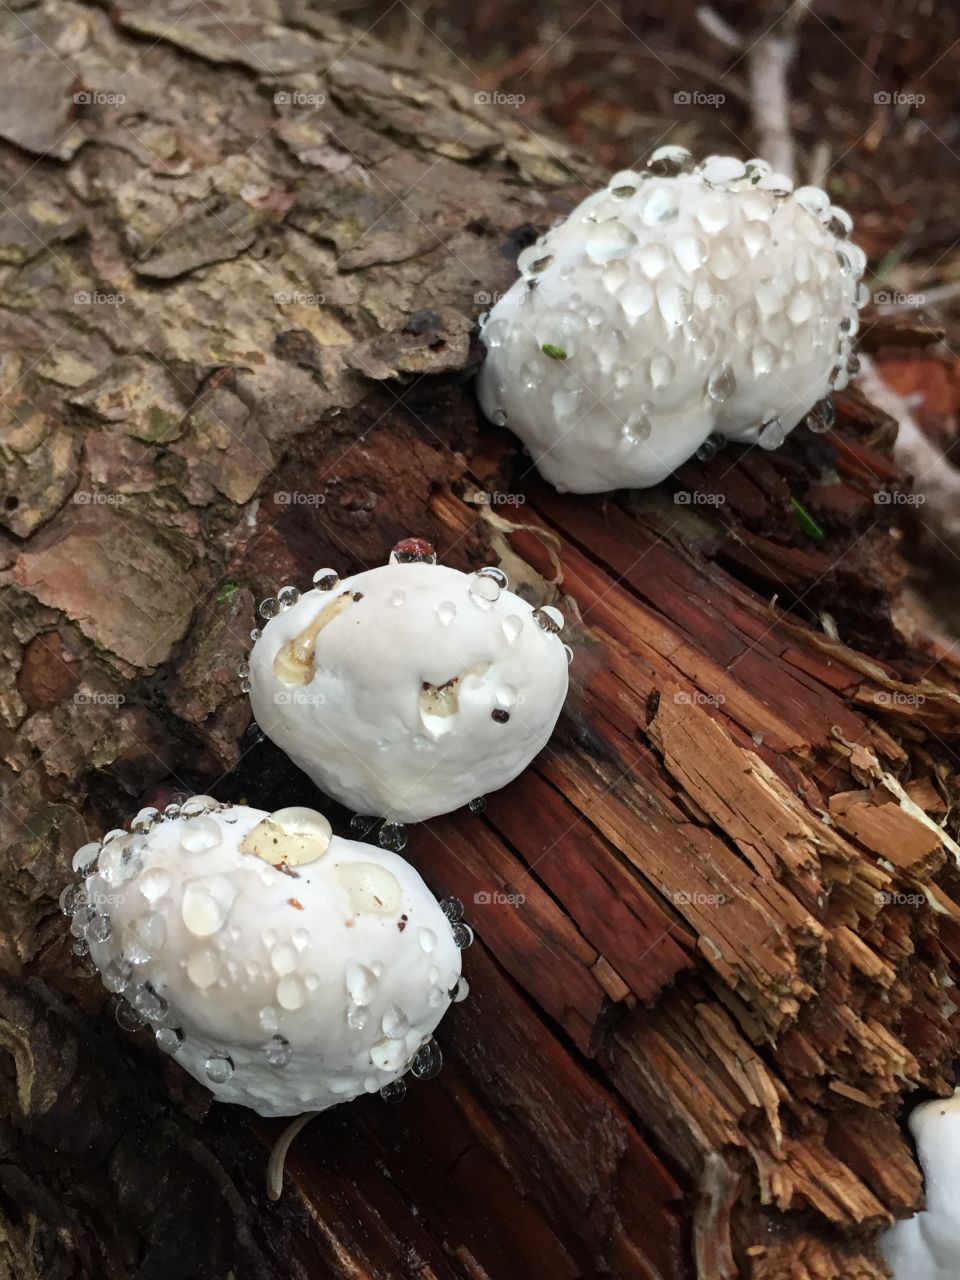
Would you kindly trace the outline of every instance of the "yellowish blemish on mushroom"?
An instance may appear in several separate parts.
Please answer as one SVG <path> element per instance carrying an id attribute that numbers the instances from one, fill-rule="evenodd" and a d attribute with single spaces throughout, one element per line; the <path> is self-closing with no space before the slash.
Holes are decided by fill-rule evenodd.
<path id="1" fill-rule="evenodd" d="M 332 828 L 326 817 L 311 809 L 300 806 L 292 806 L 275 812 L 253 827 L 240 844 L 241 851 L 253 854 L 278 867 L 303 865 L 315 861 L 326 853 L 332 837 Z"/>
<path id="2" fill-rule="evenodd" d="M 469 676 L 482 677 L 489 668 L 490 663 L 478 663 L 460 673 L 441 685 L 436 685 L 423 681 L 419 695 L 419 711 L 424 726 L 439 735 L 447 732 L 453 725 L 442 722 L 459 712 L 459 696 L 462 683 Z"/>
<path id="3" fill-rule="evenodd" d="M 312 679 L 315 672 L 315 645 L 319 633 L 354 602 L 355 597 L 348 592 L 344 592 L 324 607 L 298 635 L 281 647 L 274 660 L 274 673 L 284 684 L 306 684 Z"/>

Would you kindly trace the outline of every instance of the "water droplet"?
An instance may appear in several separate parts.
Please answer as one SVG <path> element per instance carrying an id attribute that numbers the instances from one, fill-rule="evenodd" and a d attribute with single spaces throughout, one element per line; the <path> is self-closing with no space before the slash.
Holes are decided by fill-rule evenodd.
<path id="1" fill-rule="evenodd" d="M 709 270 L 718 280 L 726 281 L 731 279 L 743 270 L 743 262 L 726 241 L 718 240 L 714 245 L 709 256 Z"/>
<path id="2" fill-rule="evenodd" d="M 595 225 L 588 233 L 585 245 L 586 254 L 595 262 L 602 264 L 624 257 L 637 243 L 637 237 L 629 227 L 617 219 Z"/>
<path id="3" fill-rule="evenodd" d="M 272 1066 L 279 1067 L 285 1066 L 291 1061 L 292 1051 L 289 1041 L 282 1036 L 276 1034 L 266 1045 L 264 1051 L 267 1060 Z"/>
<path id="4" fill-rule="evenodd" d="M 461 1003 L 467 999 L 470 993 L 469 983 L 465 978 L 461 977 L 455 987 L 452 999 L 454 1003 Z"/>
<path id="5" fill-rule="evenodd" d="M 84 845 L 77 850 L 72 859 L 72 868 L 74 872 L 83 877 L 90 875 L 95 870 L 101 847 L 100 842 L 92 842 Z"/>
<path id="6" fill-rule="evenodd" d="M 192 953 L 187 960 L 186 971 L 188 977 L 199 989 L 208 989 L 221 975 L 221 962 L 218 953 L 212 948 L 205 948 Z"/>
<path id="7" fill-rule="evenodd" d="M 406 602 L 407 596 L 405 591 L 398 589 L 392 592 L 390 596 L 390 604 L 394 607 L 402 607 Z"/>
<path id="8" fill-rule="evenodd" d="M 759 189 L 768 191 L 778 197 L 785 197 L 793 191 L 793 180 L 787 175 L 770 171 L 760 176 L 757 185 Z"/>
<path id="9" fill-rule="evenodd" d="M 351 964 L 346 968 L 345 979 L 347 993 L 352 1001 L 358 1005 L 368 1005 L 376 998 L 379 988 L 378 979 L 371 969 L 361 964 Z"/>
<path id="10" fill-rule="evenodd" d="M 219 810 L 219 802 L 212 797 L 205 795 L 195 795 L 186 800 L 181 807 L 181 816 L 185 819 L 193 819 L 203 815 L 208 812 Z M 241 670 L 240 674 L 249 674 L 249 667 L 245 673 Z"/>
<path id="11" fill-rule="evenodd" d="M 499 599 L 501 592 L 501 587 L 498 580 L 482 569 L 471 577 L 468 591 L 471 599 L 483 608 L 487 608 Z"/>
<path id="12" fill-rule="evenodd" d="M 143 1020 L 132 1007 L 128 1001 L 121 997 L 116 999 L 114 1007 L 114 1015 L 116 1023 L 124 1030 L 130 1032 L 138 1030 L 143 1024 Z"/>
<path id="13" fill-rule="evenodd" d="M 122 957 L 117 957 L 107 962 L 101 972 L 101 980 L 106 990 L 114 993 L 118 993 L 124 990 L 130 982 L 132 974 L 132 965 Z"/>
<path id="14" fill-rule="evenodd" d="M 210 1056 L 206 1061 L 205 1068 L 208 1079 L 214 1084 L 220 1085 L 226 1083 L 234 1073 L 234 1065 L 232 1059 L 225 1055 Z"/>
<path id="15" fill-rule="evenodd" d="M 276 599 L 272 597 L 269 597 L 260 602 L 258 609 L 259 614 L 264 620 L 268 620 L 276 616 L 280 611 L 280 607 Z"/>
<path id="16" fill-rule="evenodd" d="M 339 575 L 336 571 L 330 568 L 322 568 L 315 573 L 312 580 L 314 587 L 318 590 L 326 592 L 335 589 L 340 580 Z"/>
<path id="17" fill-rule="evenodd" d="M 659 226 L 676 218 L 678 213 L 678 199 L 675 191 L 671 186 L 665 185 L 651 186 L 644 195 L 639 210 L 641 219 L 646 226 Z"/>
<path id="18" fill-rule="evenodd" d="M 650 171 L 658 176 L 665 177 L 671 177 L 693 171 L 694 163 L 692 154 L 685 147 L 666 145 L 655 149 L 647 162 L 647 166 Z"/>
<path id="19" fill-rule="evenodd" d="M 195 818 L 185 826 L 181 835 L 181 846 L 190 853 L 204 852 L 219 846 L 222 842 L 222 833 L 218 822 L 213 818 L 204 816 Z"/>
<path id="20" fill-rule="evenodd" d="M 787 309 L 787 315 L 791 323 L 798 325 L 804 323 L 810 319 L 814 310 L 814 297 L 809 290 L 800 289 L 791 296 Z"/>
<path id="21" fill-rule="evenodd" d="M 850 215 L 844 209 L 832 205 L 828 210 L 827 225 L 828 230 L 839 239 L 843 239 L 853 231 L 853 221 Z"/>
<path id="22" fill-rule="evenodd" d="M 223 927 L 236 894 L 236 889 L 232 881 L 223 875 L 190 882 L 185 886 L 181 907 L 181 917 L 186 928 L 196 936 L 204 937 L 213 935 Z"/>
<path id="23" fill-rule="evenodd" d="M 249 634 L 250 639 L 255 645 L 262 637 L 262 631 L 258 628 L 253 628 Z"/>
<path id="24" fill-rule="evenodd" d="M 732 368 L 728 363 L 724 362 L 710 374 L 706 387 L 707 394 L 714 400 L 720 403 L 727 401 L 734 393 L 736 389 L 736 377 Z"/>
<path id="25" fill-rule="evenodd" d="M 547 605 L 534 610 L 533 616 L 538 625 L 545 631 L 551 634 L 558 634 L 562 631 L 564 624 L 563 616 L 557 608 Z"/>
<path id="26" fill-rule="evenodd" d="M 163 819 L 158 808 L 146 807 L 140 810 L 131 822 L 131 830 L 142 834 L 148 832 Z"/>
<path id="27" fill-rule="evenodd" d="M 259 1011 L 258 1018 L 260 1025 L 265 1032 L 276 1032 L 279 1025 L 279 1012 L 275 1007 L 269 1006 L 265 1006 Z"/>
<path id="28" fill-rule="evenodd" d="M 487 806 L 486 798 L 482 795 L 469 800 L 467 808 L 474 813 L 480 813 L 484 812 Z M 454 898 L 447 901 L 456 902 Z M 462 904 L 460 909 L 462 910 Z"/>
<path id="29" fill-rule="evenodd" d="M 438 619 L 443 626 L 448 626 L 453 622 L 457 615 L 457 610 L 455 604 L 449 601 L 443 601 L 436 606 L 436 614 Z"/>
<path id="30" fill-rule="evenodd" d="M 292 585 L 286 585 L 280 589 L 277 595 L 277 602 L 281 610 L 285 610 L 293 606 L 300 600 L 300 593 L 298 588 Z"/>
<path id="31" fill-rule="evenodd" d="M 112 924 L 110 919 L 107 915 L 101 914 L 94 916 L 87 926 L 84 932 L 84 939 L 91 944 L 101 944 L 108 941 L 112 933 Z"/>
<path id="32" fill-rule="evenodd" d="M 697 212 L 697 219 L 703 229 L 710 235 L 715 235 L 729 224 L 731 216 L 731 206 L 728 199 L 720 196 L 713 196 L 703 202 Z"/>
<path id="33" fill-rule="evenodd" d="M 512 326 L 509 322 L 501 318 L 497 318 L 489 321 L 483 328 L 481 337 L 487 347 L 495 349 L 501 347 L 509 338 Z"/>
<path id="34" fill-rule="evenodd" d="M 628 320 L 633 321 L 647 313 L 652 305 L 654 296 L 652 288 L 644 280 L 634 280 L 624 286 L 618 296 L 619 303 Z"/>
<path id="35" fill-rule="evenodd" d="M 419 944 L 422 950 L 428 954 L 434 952 L 438 941 L 436 933 L 431 929 L 424 927 L 419 927 L 417 936 Z"/>
<path id="36" fill-rule="evenodd" d="M 669 264 L 669 253 L 663 245 L 654 241 L 641 246 L 636 256 L 636 261 L 648 279 L 655 279 Z"/>
<path id="37" fill-rule="evenodd" d="M 830 207 L 830 201 L 826 192 L 815 186 L 803 186 L 796 189 L 794 193 L 794 198 L 796 202 L 819 219 L 823 216 L 828 214 Z"/>
<path id="38" fill-rule="evenodd" d="M 293 972 L 297 964 L 297 955 L 294 947 L 284 944 L 277 944 L 270 952 L 270 962 L 274 972 L 281 976 Z"/>
<path id="39" fill-rule="evenodd" d="M 166 937 L 166 927 L 163 917 L 157 913 L 151 912 L 137 917 L 125 928 L 124 951 L 130 961 L 136 965 L 147 963 L 160 953 Z"/>
<path id="40" fill-rule="evenodd" d="M 278 982 L 276 992 L 277 1002 L 285 1009 L 293 1011 L 301 1007 L 305 1001 L 306 995 L 303 984 L 299 977 L 293 974 L 282 977 Z"/>
<path id="41" fill-rule="evenodd" d="M 402 1039 L 409 1029 L 410 1025 L 409 1019 L 405 1012 L 395 1004 L 391 1004 L 384 1012 L 381 1021 L 381 1028 L 384 1034 L 391 1039 Z"/>
<path id="42" fill-rule="evenodd" d="M 751 352 L 751 363 L 754 374 L 760 376 L 769 373 L 773 368 L 776 362 L 778 352 L 771 342 L 760 341 L 753 348 Z"/>
<path id="43" fill-rule="evenodd" d="M 569 645 L 565 644 L 562 646 L 564 651 L 568 665 L 570 665 L 574 658 L 574 651 Z"/>
<path id="44" fill-rule="evenodd" d="M 745 164 L 735 157 L 717 155 L 713 155 L 706 158 L 699 168 L 699 172 L 706 183 L 712 186 L 723 186 L 728 183 L 740 180 L 748 174 Z"/>
<path id="45" fill-rule="evenodd" d="M 452 935 L 455 945 L 460 949 L 466 949 L 471 945 L 474 939 L 474 934 L 472 928 L 468 925 L 462 922 L 457 922 L 452 925 Z"/>
<path id="46" fill-rule="evenodd" d="M 456 922 L 462 919 L 464 907 L 462 902 L 457 898 L 451 896 L 440 901 L 439 905 L 442 912 L 448 921 L 452 922 Z"/>
<path id="47" fill-rule="evenodd" d="M 427 1080 L 436 1077 L 442 1068 L 443 1062 L 442 1054 L 439 1046 L 435 1040 L 431 1039 L 418 1050 L 414 1056 L 410 1068 L 411 1073 L 416 1079 Z"/>
<path id="48" fill-rule="evenodd" d="M 807 418 L 808 428 L 813 432 L 819 434 L 829 431 L 835 420 L 835 411 L 831 397 L 825 397 L 816 403 L 810 411 Z"/>
<path id="49" fill-rule="evenodd" d="M 764 450 L 772 450 L 778 448 L 783 442 L 785 438 L 785 431 L 778 416 L 765 419 L 758 436 L 758 443 Z"/>
<path id="50" fill-rule="evenodd" d="M 174 1055 L 181 1049 L 184 1039 L 183 1031 L 178 1028 L 158 1027 L 155 1031 L 155 1040 L 158 1048 L 163 1052 Z"/>
<path id="51" fill-rule="evenodd" d="M 399 853 L 406 847 L 407 841 L 406 827 L 402 824 L 388 821 L 383 823 L 378 834 L 378 841 L 381 847 Z"/>
<path id="52" fill-rule="evenodd" d="M 673 360 L 665 354 L 659 353 L 651 357 L 648 367 L 648 377 L 651 385 L 654 389 L 658 390 L 670 384 L 675 374 L 675 366 Z"/>
<path id="53" fill-rule="evenodd" d="M 359 814 L 355 814 L 351 817 L 349 825 L 351 832 L 356 836 L 362 838 L 368 835 L 372 830 L 379 820 L 375 817 Z"/>
<path id="54" fill-rule="evenodd" d="M 347 1021 L 349 1026 L 353 1029 L 359 1031 L 363 1030 L 368 1026 L 370 1019 L 370 1011 L 368 1007 L 364 1005 L 352 1005 L 348 1008 L 347 1015 Z"/>
<path id="55" fill-rule="evenodd" d="M 62 891 L 59 898 L 60 909 L 65 916 L 72 917 L 87 904 L 86 892 L 81 884 L 70 884 Z"/>
<path id="56" fill-rule="evenodd" d="M 492 423 L 500 427 L 506 426 L 508 421 L 508 417 L 504 409 L 500 408 L 495 408 L 490 415 Z"/>
<path id="57" fill-rule="evenodd" d="M 406 1049 L 403 1039 L 395 1040 L 385 1036 L 374 1044 L 369 1052 L 373 1065 L 383 1071 L 396 1071 L 402 1067 L 406 1054 Z"/>
<path id="58" fill-rule="evenodd" d="M 169 1006 L 166 1000 L 156 992 L 149 983 L 145 983 L 132 995 L 130 1002 L 134 1010 L 141 1018 L 154 1022 L 163 1021 L 167 1014 Z"/>
<path id="59" fill-rule="evenodd" d="M 523 624 L 521 619 L 515 615 L 509 615 L 501 622 L 501 630 L 508 644 L 513 644 L 522 632 Z"/>
<path id="60" fill-rule="evenodd" d="M 356 914 L 365 913 L 391 915 L 400 910 L 401 892 L 399 881 L 387 868 L 375 863 L 351 862 L 340 864 L 337 868 L 338 879 L 348 894 L 351 908 Z"/>
<path id="61" fill-rule="evenodd" d="M 398 1079 L 382 1087 L 379 1092 L 382 1099 L 389 1103 L 395 1104 L 400 1102 L 406 1097 L 407 1087 L 404 1079 Z"/>
<path id="62" fill-rule="evenodd" d="M 416 563 L 422 563 L 433 564 L 437 563 L 437 556 L 432 544 L 428 540 L 417 537 L 409 537 L 398 542 L 390 552 L 389 563 L 393 564 Z"/>
<path id="63" fill-rule="evenodd" d="M 706 246 L 702 240 L 692 235 L 681 235 L 673 244 L 674 257 L 683 270 L 690 272 L 694 272 L 705 262 L 707 254 Z"/>

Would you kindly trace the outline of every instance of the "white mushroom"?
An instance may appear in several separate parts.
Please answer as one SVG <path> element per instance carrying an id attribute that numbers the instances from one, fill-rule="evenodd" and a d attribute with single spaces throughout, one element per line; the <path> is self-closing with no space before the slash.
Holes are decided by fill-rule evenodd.
<path id="1" fill-rule="evenodd" d="M 399 824 L 445 813 L 512 781 L 547 743 L 566 695 L 568 652 L 558 636 L 563 617 L 552 607 L 537 609 L 507 590 L 504 574 L 492 567 L 469 575 L 437 564 L 419 540 L 407 540 L 392 554 L 390 563 L 340 580 L 332 570 L 321 570 L 315 577 L 316 588 L 301 595 L 289 586 L 260 608 L 268 620 L 243 671 L 258 725 L 323 791 L 362 814 L 388 818 L 387 840 Z"/>
<path id="2" fill-rule="evenodd" d="M 544 477 L 560 488 L 582 493 L 656 484 L 699 450 L 706 457 L 725 439 L 775 448 L 812 408 L 811 427 L 825 431 L 832 422 L 831 389 L 843 387 L 856 366 L 851 345 L 868 292 L 860 282 L 866 255 L 847 239 L 852 220 L 815 186 L 798 189 L 763 163 L 713 155 L 697 168 L 684 148 L 664 147 L 653 154 L 644 172 L 621 172 L 519 256 L 521 276 L 481 322 L 487 355 L 478 380 L 479 399 L 488 418 L 517 432 Z"/>
<path id="3" fill-rule="evenodd" d="M 956 1280 L 960 1273 L 960 1092 L 959 1088 L 951 1098 L 931 1100 L 916 1107 L 910 1115 L 909 1126 L 916 1143 L 920 1162 L 924 1174 L 926 1209 L 909 1219 L 898 1222 L 881 1237 L 881 1248 L 895 1280 Z"/>
<path id="4" fill-rule="evenodd" d="M 325 817 L 305 808 L 284 809 L 274 813 L 195 796 L 181 807 L 140 812 L 130 835 L 120 830 L 79 851 L 74 864 L 82 879 L 61 898 L 79 949 L 88 949 L 107 989 L 122 996 L 122 1009 L 153 1027 L 157 1043 L 221 1101 L 246 1105 L 265 1117 L 321 1111 L 365 1093 L 398 1091 L 403 1074 L 432 1075 L 441 1061 L 431 1035 L 449 1006 L 462 993 L 460 948 L 473 938 L 455 899 L 439 905 L 415 869 L 394 853 L 334 836 Z"/>

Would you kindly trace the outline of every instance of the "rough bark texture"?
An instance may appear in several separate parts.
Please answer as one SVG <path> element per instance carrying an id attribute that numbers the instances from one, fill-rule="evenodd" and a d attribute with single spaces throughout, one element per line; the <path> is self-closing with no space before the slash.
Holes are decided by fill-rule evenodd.
<path id="1" fill-rule="evenodd" d="M 894 504 L 874 497 L 895 488 L 890 420 L 849 394 L 828 436 L 799 431 L 774 455 L 729 450 L 649 493 L 589 499 L 560 496 L 538 482 L 509 434 L 480 424 L 467 376 L 478 354 L 471 327 L 487 296 L 511 282 L 517 251 L 570 202 L 590 173 L 556 145 L 474 101 L 471 87 L 424 77 L 298 0 L 237 7 L 137 0 L 109 12 L 73 4 L 13 5 L 0 15 L 2 420 L 2 731 L 0 1276 L 26 1280 L 151 1277 L 632 1277 L 644 1280 L 880 1280 L 876 1230 L 919 1204 L 920 1177 L 898 1122 L 903 1098 L 917 1088 L 946 1091 L 958 1047 L 951 978 L 960 953 L 955 797 L 960 673 L 952 656 L 912 634 L 902 603 Z M 444 561 L 464 567 L 499 561 L 530 599 L 557 599 L 571 616 L 572 692 L 553 744 L 479 816 L 464 811 L 413 830 L 408 852 L 434 888 L 462 896 L 479 938 L 466 960 L 472 994 L 441 1026 L 446 1070 L 395 1108 L 372 1098 L 324 1114 L 296 1142 L 285 1198 L 270 1206 L 261 1192 L 265 1153 L 279 1126 L 217 1106 L 147 1041 L 118 1029 L 100 984 L 75 962 L 56 903 L 74 849 L 164 789 L 194 789 L 271 806 L 313 802 L 347 823 L 254 729 L 236 680 L 258 599 L 330 562 L 346 573 L 381 561 L 398 537 L 430 536 Z"/>

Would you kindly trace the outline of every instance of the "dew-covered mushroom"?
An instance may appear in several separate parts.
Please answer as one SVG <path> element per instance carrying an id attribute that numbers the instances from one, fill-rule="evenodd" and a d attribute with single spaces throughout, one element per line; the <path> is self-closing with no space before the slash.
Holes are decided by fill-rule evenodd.
<path id="1" fill-rule="evenodd" d="M 468 574 L 436 564 L 430 545 L 411 538 L 394 549 L 389 563 L 341 580 L 332 569 L 317 572 L 314 589 L 301 595 L 289 586 L 260 607 L 267 620 L 242 671 L 259 727 L 325 792 L 360 813 L 388 819 L 387 840 L 399 824 L 428 819 L 505 785 L 519 774 L 548 741 L 567 691 L 569 653 L 558 635 L 564 619 L 551 605 L 536 609 L 508 590 L 505 575 L 495 567 Z"/>
<path id="2" fill-rule="evenodd" d="M 866 255 L 848 239 L 852 220 L 816 186 L 798 188 L 762 161 L 712 155 L 697 167 L 684 148 L 664 147 L 653 153 L 645 170 L 620 172 L 519 256 L 520 277 L 482 321 L 481 335 L 488 353 L 477 380 L 480 402 L 489 419 L 518 433 L 543 476 L 561 489 L 585 492 L 654 485 L 699 451 L 707 457 L 726 439 L 773 448 L 809 413 L 813 430 L 826 430 L 832 422 L 831 390 L 844 387 L 857 363 L 851 347 L 867 292 L 861 282 Z"/>
<path id="3" fill-rule="evenodd" d="M 164 811 L 144 810 L 134 818 L 131 833 L 118 830 L 79 851 L 73 864 L 81 879 L 62 895 L 78 950 L 89 953 L 107 989 L 117 994 L 121 1017 L 150 1024 L 159 1046 L 222 1101 L 246 1105 L 265 1117 L 316 1113 L 364 1093 L 399 1092 L 404 1074 L 430 1075 L 440 1062 L 432 1034 L 451 1002 L 464 994 L 459 950 L 473 938 L 455 899 L 439 904 L 414 868 L 394 853 L 334 836 L 324 816 L 299 806 L 272 812 L 195 797 Z"/>
<path id="4" fill-rule="evenodd" d="M 917 1106 L 910 1115 L 909 1127 L 915 1141 L 924 1177 L 926 1209 L 910 1218 L 898 1222 L 881 1237 L 881 1248 L 895 1280 L 955 1280 L 960 1274 L 960 1092 L 959 1088 L 951 1098 L 937 1098 Z"/>

